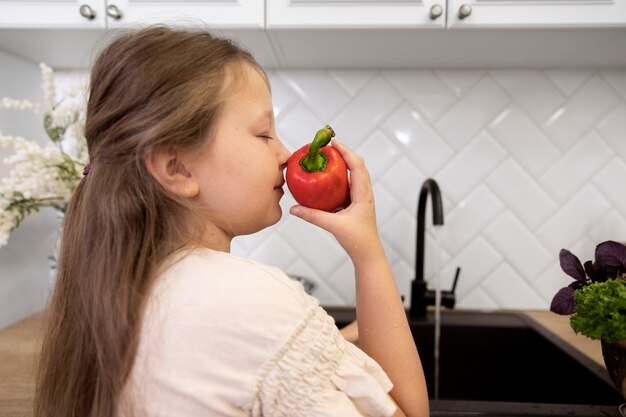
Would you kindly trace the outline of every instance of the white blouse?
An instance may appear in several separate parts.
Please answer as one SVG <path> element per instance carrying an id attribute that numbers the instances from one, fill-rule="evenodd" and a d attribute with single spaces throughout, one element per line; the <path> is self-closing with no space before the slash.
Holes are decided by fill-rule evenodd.
<path id="1" fill-rule="evenodd" d="M 122 395 L 118 415 L 155 417 L 160 416 L 255 416 L 288 417 L 309 416 L 376 417 L 392 415 L 397 408 L 387 395 L 393 386 L 380 366 L 362 351 L 342 337 L 331 318 L 319 305 L 316 299 L 306 294 L 301 284 L 290 279 L 278 269 L 228 254 L 205 249 L 196 249 L 182 255 L 163 272 L 150 296 L 143 321 L 136 360 Z"/>

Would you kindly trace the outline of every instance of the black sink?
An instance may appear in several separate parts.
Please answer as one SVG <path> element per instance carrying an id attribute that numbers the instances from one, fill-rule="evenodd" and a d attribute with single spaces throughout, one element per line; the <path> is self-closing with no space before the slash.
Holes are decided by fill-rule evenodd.
<path id="1" fill-rule="evenodd" d="M 430 405 L 434 415 L 457 415 L 457 408 L 485 411 L 484 415 L 620 415 L 616 407 L 624 401 L 612 384 L 605 369 L 522 314 L 513 312 L 479 312 L 442 310 L 440 349 L 439 398 Z M 428 317 L 422 321 L 411 321 L 410 325 L 422 362 L 431 399 L 434 393 L 434 315 L 430 311 Z M 356 318 L 354 308 L 327 308 L 328 313 L 335 318 L 338 327 L 342 327 Z M 500 409 L 496 414 L 484 410 L 487 405 L 490 410 Z"/>

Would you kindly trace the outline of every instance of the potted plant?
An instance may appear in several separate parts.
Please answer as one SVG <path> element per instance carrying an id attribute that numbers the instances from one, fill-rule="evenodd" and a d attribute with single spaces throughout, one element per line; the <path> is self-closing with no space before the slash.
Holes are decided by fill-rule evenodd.
<path id="1" fill-rule="evenodd" d="M 550 310 L 558 314 L 571 315 L 570 324 L 573 330 L 592 339 L 601 341 L 603 357 L 612 380 L 626 399 L 626 245 L 613 241 L 606 241 L 597 245 L 595 252 L 595 261 L 587 261 L 583 266 L 578 258 L 568 250 L 562 249 L 559 254 L 561 269 L 575 281 L 568 286 L 560 289 L 553 298 Z"/>

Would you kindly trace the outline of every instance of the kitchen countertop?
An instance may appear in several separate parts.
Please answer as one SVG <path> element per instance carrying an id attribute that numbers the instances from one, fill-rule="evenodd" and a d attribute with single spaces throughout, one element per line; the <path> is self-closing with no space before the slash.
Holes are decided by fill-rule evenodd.
<path id="1" fill-rule="evenodd" d="M 34 359 L 39 349 L 43 313 L 38 313 L 5 329 L 0 332 L 0 417 L 21 417 L 32 416 L 31 404 L 33 399 L 35 370 Z"/>
<path id="2" fill-rule="evenodd" d="M 35 368 L 34 360 L 39 348 L 43 313 L 38 313 L 12 326 L 0 331 L 0 417 L 24 417 L 33 415 L 30 407 L 33 397 Z M 569 325 L 569 316 L 560 316 L 548 311 L 523 311 L 525 315 L 538 323 L 555 337 L 560 339 L 597 363 L 604 367 L 600 343 L 580 335 L 576 335 Z"/>

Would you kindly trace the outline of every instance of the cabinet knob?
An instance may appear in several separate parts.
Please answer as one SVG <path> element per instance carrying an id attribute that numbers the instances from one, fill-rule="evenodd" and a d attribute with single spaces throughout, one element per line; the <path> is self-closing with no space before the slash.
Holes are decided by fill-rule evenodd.
<path id="1" fill-rule="evenodd" d="M 467 4 L 464 4 L 460 6 L 458 14 L 459 19 L 464 19 L 468 17 L 472 13 L 472 9 L 471 5 Z"/>
<path id="2" fill-rule="evenodd" d="M 110 5 L 106 7 L 106 12 L 108 16 L 116 20 L 120 20 L 122 17 L 122 13 L 119 8 L 115 5 Z"/>
<path id="3" fill-rule="evenodd" d="M 441 5 L 437 4 L 436 4 L 432 6 L 430 10 L 430 18 L 431 20 L 435 20 L 440 17 L 443 13 L 443 9 Z"/>
<path id="4" fill-rule="evenodd" d="M 91 20 L 95 19 L 96 15 L 95 11 L 88 5 L 84 4 L 80 6 L 79 11 L 80 15 L 89 20 Z"/>

